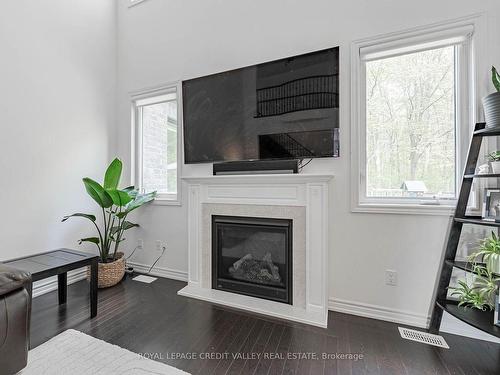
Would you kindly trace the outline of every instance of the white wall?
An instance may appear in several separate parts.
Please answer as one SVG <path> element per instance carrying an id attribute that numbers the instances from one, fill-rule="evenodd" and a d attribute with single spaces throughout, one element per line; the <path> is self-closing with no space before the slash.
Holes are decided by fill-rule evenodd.
<path id="1" fill-rule="evenodd" d="M 76 241 L 92 229 L 84 222 L 61 223 L 62 215 L 79 211 L 91 211 L 95 206 L 86 195 L 81 179 L 84 175 L 100 179 L 109 158 L 110 135 L 114 130 L 116 78 L 116 6 L 114 0 L 54 0 L 48 1 L 26 0 L 3 0 L 0 5 L 0 105 L 1 121 L 0 149 L 2 155 L 0 159 L 1 198 L 0 235 L 1 240 L 0 261 L 64 246 L 78 248 Z"/>
<path id="2" fill-rule="evenodd" d="M 330 256 L 330 293 L 332 307 L 357 310 L 419 325 L 424 324 L 429 312 L 434 284 L 449 218 L 441 216 L 428 216 L 351 213 L 349 205 L 350 182 L 349 177 L 350 79 L 349 45 L 353 40 L 457 18 L 486 11 L 488 46 L 497 46 L 499 4 L 497 0 L 472 1 L 468 0 L 449 0 L 445 1 L 423 0 L 416 2 L 393 0 L 370 1 L 364 0 L 337 1 L 267 0 L 238 1 L 230 0 L 195 0 L 175 1 L 149 0 L 129 9 L 126 0 L 119 0 L 118 21 L 118 124 L 119 146 L 116 152 L 125 160 L 130 160 L 130 110 L 128 92 L 168 82 L 190 78 L 339 45 L 341 57 L 341 159 L 314 160 L 304 172 L 330 172 L 335 174 L 333 207 L 331 214 L 332 241 Z M 155 258 L 154 240 L 167 240 L 169 251 L 158 266 L 187 272 L 187 241 L 186 194 L 184 194 L 182 207 L 150 206 L 137 217 L 143 227 L 130 237 L 129 248 L 133 247 L 137 238 L 144 238 L 146 250 L 136 254 L 136 261 L 150 265 Z M 211 173 L 211 165 L 185 165 L 183 175 L 207 175 Z M 400 284 L 396 287 L 385 286 L 384 273 L 386 269 L 398 270 Z M 500 51 L 496 48 L 481 62 L 486 66 L 493 63 L 500 64 Z M 485 71 L 480 82 L 487 82 L 489 73 Z"/>

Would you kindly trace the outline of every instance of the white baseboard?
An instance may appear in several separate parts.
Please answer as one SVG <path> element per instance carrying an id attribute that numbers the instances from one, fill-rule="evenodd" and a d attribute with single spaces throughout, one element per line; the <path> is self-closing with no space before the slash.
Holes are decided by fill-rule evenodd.
<path id="1" fill-rule="evenodd" d="M 187 282 L 188 278 L 188 273 L 185 271 L 181 271 L 167 268 L 163 267 L 156 266 L 150 271 L 149 275 L 157 276 L 175 280 Z M 142 273 L 147 273 L 151 265 L 147 265 L 139 263 L 127 261 L 127 265 L 133 267 L 135 271 Z"/>
<path id="2" fill-rule="evenodd" d="M 42 280 L 38 281 L 33 284 L 33 296 L 34 298 L 52 291 L 57 290 L 58 286 L 58 282 L 56 276 Z M 68 285 L 82 280 L 86 278 L 86 267 L 75 270 L 67 272 L 67 281 Z"/>
<path id="3" fill-rule="evenodd" d="M 430 318 L 426 315 L 422 315 L 402 310 L 394 309 L 381 306 L 350 301 L 340 299 L 330 298 L 329 301 L 329 310 L 375 319 L 422 328 L 427 328 L 429 323 Z"/>
<path id="4" fill-rule="evenodd" d="M 427 329 L 430 322 L 430 317 L 425 315 L 421 315 L 402 310 L 388 308 L 380 306 L 332 298 L 329 298 L 329 310 L 370 318 Z M 474 328 L 445 313 L 441 325 L 440 331 L 462 336 L 498 343 L 500 343 L 499 339 Z"/>

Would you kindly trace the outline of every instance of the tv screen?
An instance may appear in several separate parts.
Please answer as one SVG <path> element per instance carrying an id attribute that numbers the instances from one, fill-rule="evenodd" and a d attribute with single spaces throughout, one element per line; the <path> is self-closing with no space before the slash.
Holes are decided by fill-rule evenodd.
<path id="1" fill-rule="evenodd" d="M 334 157 L 339 155 L 338 133 L 339 119 L 339 47 L 328 49 L 207 76 L 183 81 L 183 110 L 185 163 L 194 163 L 264 159 L 301 159 L 323 157 Z"/>

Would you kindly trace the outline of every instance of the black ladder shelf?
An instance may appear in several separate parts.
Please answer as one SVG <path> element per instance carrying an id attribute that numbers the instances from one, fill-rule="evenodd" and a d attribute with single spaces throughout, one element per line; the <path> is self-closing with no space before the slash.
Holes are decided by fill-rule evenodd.
<path id="1" fill-rule="evenodd" d="M 500 223 L 483 220 L 481 217 L 471 216 L 466 216 L 466 210 L 473 181 L 474 178 L 500 178 L 499 174 L 491 174 L 479 175 L 475 174 L 476 167 L 483 137 L 494 136 L 500 136 L 500 128 L 491 129 L 485 128 L 485 123 L 476 123 L 467 159 L 456 209 L 450 229 L 439 279 L 435 294 L 435 299 L 429 328 L 430 332 L 436 333 L 439 332 L 443 311 L 445 311 L 464 322 L 493 336 L 500 337 L 500 327 L 493 324 L 493 311 L 482 311 L 470 308 L 458 307 L 457 301 L 447 299 L 447 291 L 451 278 L 453 268 L 458 268 L 472 273 L 472 271 L 465 262 L 460 262 L 455 260 L 457 250 L 462 230 L 464 224 L 482 225 L 496 227 L 500 227 Z"/>

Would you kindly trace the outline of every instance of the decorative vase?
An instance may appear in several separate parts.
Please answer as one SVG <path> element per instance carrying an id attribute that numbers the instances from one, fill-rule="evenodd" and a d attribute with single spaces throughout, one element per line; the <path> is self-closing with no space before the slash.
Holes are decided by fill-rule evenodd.
<path id="1" fill-rule="evenodd" d="M 487 262 L 487 268 L 492 272 L 498 275 L 500 275 L 500 257 L 496 256 L 498 257 L 490 257 Z"/>
<path id="2" fill-rule="evenodd" d="M 482 103 L 483 101 L 483 107 L 485 116 L 486 126 L 488 128 L 500 127 L 500 92 L 495 92 L 483 98 Z"/>
<path id="3" fill-rule="evenodd" d="M 495 174 L 500 174 L 500 161 L 492 161 L 491 163 L 490 161 L 492 173 Z"/>
<path id="4" fill-rule="evenodd" d="M 119 283 L 122 279 L 125 273 L 125 258 L 124 253 L 118 251 L 117 255 L 117 259 L 111 262 L 107 263 L 98 262 L 98 288 L 105 288 L 113 286 Z M 87 268 L 87 280 L 90 280 L 90 268 Z"/>

